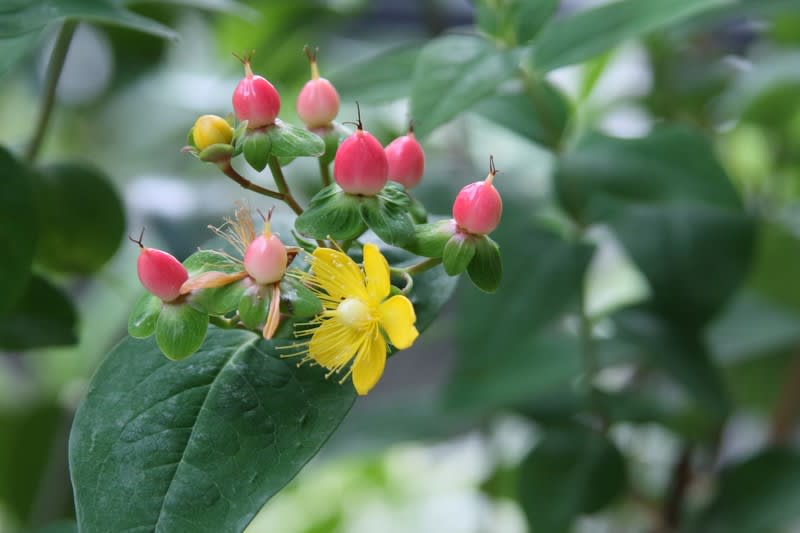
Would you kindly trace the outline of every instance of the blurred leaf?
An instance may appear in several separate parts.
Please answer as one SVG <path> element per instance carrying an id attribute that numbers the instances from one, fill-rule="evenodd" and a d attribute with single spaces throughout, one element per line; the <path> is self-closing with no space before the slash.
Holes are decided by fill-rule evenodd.
<path id="1" fill-rule="evenodd" d="M 0 38 L 0 79 L 8 72 L 30 51 L 38 44 L 41 37 L 41 31 L 32 31 L 27 33 L 11 37 Z"/>
<path id="2" fill-rule="evenodd" d="M 615 446 L 602 434 L 577 426 L 570 429 L 550 430 L 524 460 L 521 467 L 519 485 L 519 500 L 532 531 L 546 533 L 567 532 L 575 519 L 582 514 L 597 512 L 617 499 L 626 488 L 627 480 L 625 460 Z"/>
<path id="3" fill-rule="evenodd" d="M 559 0 L 478 0 L 476 7 L 476 15 L 477 23 L 481 30 L 497 38 L 503 43 L 514 45 L 532 40 L 545 24 L 555 13 L 559 5 Z"/>
<path id="4" fill-rule="evenodd" d="M 31 276 L 31 268 L 38 236 L 38 223 L 35 212 L 33 191 L 31 181 L 32 177 L 25 166 L 19 162 L 4 148 L 0 146 L 0 247 L 3 251 L 2 270 L 0 270 L 0 314 L 10 309 L 22 297 Z"/>
<path id="5" fill-rule="evenodd" d="M 475 36 L 449 35 L 432 40 L 421 51 L 415 66 L 411 96 L 411 115 L 415 122 L 415 133 L 423 137 L 482 99 L 493 93 L 498 86 L 513 75 L 517 68 L 517 61 L 514 52 L 497 49 L 485 40 Z"/>
<path id="6" fill-rule="evenodd" d="M 62 291 L 43 278 L 35 275 L 26 285 L 24 294 L 14 307 L 0 315 L 0 349 L 11 350 L 25 350 L 44 347 L 69 345 L 77 342 L 76 329 L 77 316 L 71 302 Z"/>
<path id="7" fill-rule="evenodd" d="M 36 261 L 48 269 L 62 273 L 90 274 L 98 270 L 114 255 L 123 239 L 126 224 L 124 208 L 121 198 L 106 175 L 92 166 L 75 163 L 61 163 L 46 167 L 37 174 L 34 184 L 40 232 L 36 253 Z"/>
<path id="8" fill-rule="evenodd" d="M 781 449 L 768 449 L 738 464 L 729 467 L 722 472 L 717 493 L 709 508 L 694 525 L 691 531 L 698 533 L 748 533 L 785 530 L 800 517 L 800 456 L 795 450 Z"/>
<path id="9" fill-rule="evenodd" d="M 488 295 L 475 290 L 463 290 L 460 301 L 457 338 L 459 350 L 459 357 L 446 390 L 446 396 L 450 405 L 467 409 L 520 404 L 526 400 L 565 384 L 579 373 L 580 365 L 578 340 L 565 335 L 544 332 L 543 328 L 558 318 L 571 307 L 575 307 L 581 294 L 584 274 L 595 249 L 590 244 L 566 241 L 554 233 L 526 222 L 522 209 L 511 204 L 506 206 L 506 220 L 494 235 L 504 251 L 504 277 L 496 293 Z"/>
<path id="10" fill-rule="evenodd" d="M 64 521 L 56 523 L 50 524 L 30 531 L 29 533 L 78 533 L 78 529 L 77 524 L 73 521 Z"/>
<path id="11" fill-rule="evenodd" d="M 64 444 L 54 442 L 57 435 L 63 430 L 62 423 L 64 416 L 61 409 L 54 405 L 43 404 L 5 411 L 0 411 L 0 501 L 11 510 L 22 523 L 28 522 L 33 511 L 33 505 L 53 446 Z"/>
<path id="12" fill-rule="evenodd" d="M 343 100 L 356 99 L 362 103 L 383 103 L 406 98 L 410 95 L 412 75 L 419 52 L 419 44 L 409 44 L 380 52 L 366 59 L 337 70 L 331 73 L 330 80 L 335 85 Z"/>
<path id="13" fill-rule="evenodd" d="M 172 5 L 191 8 L 200 9 L 216 12 L 232 14 L 251 20 L 258 19 L 258 12 L 245 4 L 232 0 L 118 0 L 117 3 L 128 6 L 143 4 Z"/>
<path id="14" fill-rule="evenodd" d="M 321 447 L 351 407 L 355 395 L 350 385 L 324 379 L 324 370 L 308 365 L 298 368 L 295 361 L 281 358 L 274 345 L 249 332 L 211 328 L 202 350 L 183 362 L 172 362 L 163 357 L 153 341 L 127 339 L 117 346 L 98 370 L 88 394 L 77 413 L 70 441 L 70 462 L 80 527 L 85 533 L 114 531 L 131 528 L 165 531 L 242 531 L 266 500 L 285 485 Z"/>
<path id="15" fill-rule="evenodd" d="M 741 202 L 734 187 L 714 155 L 712 146 L 706 139 L 690 129 L 672 126 L 657 129 L 645 137 L 637 139 L 620 139 L 594 133 L 582 139 L 577 146 L 560 158 L 556 175 L 556 187 L 560 202 L 575 217 L 588 223 L 602 214 L 603 203 L 611 200 L 628 203 L 663 204 L 683 203 L 716 205 L 721 207 L 740 208 Z"/>
<path id="16" fill-rule="evenodd" d="M 721 418 L 730 410 L 730 401 L 721 376 L 711 359 L 704 342 L 696 332 L 683 330 L 652 314 L 641 308 L 630 308 L 614 314 L 614 321 L 619 337 L 640 347 L 654 365 L 661 368 L 685 388 L 705 409 L 708 413 Z"/>
<path id="17" fill-rule="evenodd" d="M 764 223 L 760 227 L 754 263 L 749 283 L 752 288 L 769 301 L 789 310 L 800 313 L 800 286 L 797 282 L 797 276 L 800 271 L 800 238 L 788 228 L 776 223 Z"/>
<path id="18" fill-rule="evenodd" d="M 168 39 L 177 39 L 178 34 L 168 27 L 154 20 L 139 15 L 110 0 L 29 0 L 25 2 L 19 2 L 8 9 L 0 10 L 0 39 L 15 37 L 41 29 L 55 22 L 62 22 L 66 20 L 74 20 L 119 26 Z"/>
<path id="19" fill-rule="evenodd" d="M 554 19 L 543 29 L 534 42 L 532 58 L 532 67 L 542 73 L 563 66 L 581 62 L 607 51 L 623 42 L 672 25 L 705 11 L 731 2 L 733 0 L 622 0 L 579 12 L 570 16 Z"/>
<path id="20" fill-rule="evenodd" d="M 521 136 L 549 147 L 554 147 L 559 144 L 567 126 L 571 110 L 567 101 L 561 93 L 547 81 L 543 80 L 534 86 L 524 90 L 502 91 L 478 102 L 474 109 L 479 114 Z"/>

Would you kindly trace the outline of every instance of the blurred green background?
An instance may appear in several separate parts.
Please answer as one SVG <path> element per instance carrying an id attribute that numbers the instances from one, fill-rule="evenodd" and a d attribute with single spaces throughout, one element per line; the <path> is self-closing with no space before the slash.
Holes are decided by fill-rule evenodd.
<path id="1" fill-rule="evenodd" d="M 353 120 L 358 99 L 364 123 L 385 144 L 404 132 L 414 105 L 461 110 L 422 134 L 428 164 L 416 194 L 434 214 L 447 216 L 458 189 L 484 176 L 490 152 L 502 173 L 494 181 L 506 201 L 503 223 L 494 236 L 502 248 L 506 276 L 498 293 L 486 296 L 464 281 L 453 301 L 413 348 L 390 360 L 380 385 L 357 405 L 318 457 L 256 517 L 247 533 L 475 532 L 800 531 L 800 462 L 796 429 L 800 400 L 800 2 L 785 0 L 711 2 L 703 9 L 649 1 L 627 2 L 619 19 L 599 1 L 417 0 L 243 1 L 128 2 L 132 11 L 175 29 L 180 39 L 165 39 L 109 24 L 80 23 L 72 41 L 40 159 L 43 165 L 65 160 L 88 162 L 106 173 L 123 200 L 127 233 L 147 226 L 147 243 L 186 258 L 239 200 L 253 197 L 181 150 L 187 131 L 200 113 L 227 115 L 242 65 L 231 56 L 255 49 L 254 70 L 271 80 L 283 96 L 282 119 L 296 123 L 293 99 L 309 75 L 303 44 L 318 45 L 321 74 L 334 82 L 343 98 L 339 121 Z M 67 347 L 22 346 L 11 341 L 20 323 L 6 311 L 0 358 L 0 531 L 15 531 L 73 517 L 66 446 L 72 416 L 97 365 L 124 333 L 128 312 L 141 291 L 135 272 L 136 247 L 126 242 L 95 276 L 64 274 L 41 263 L 38 268 L 75 303 L 78 318 L 53 319 L 78 341 Z M 59 24 L 30 35 L 35 45 L 0 39 L 0 144 L 20 155 L 34 130 L 45 72 Z M 531 70 L 496 79 L 492 54 L 465 65 L 452 37 L 477 34 L 496 51 L 509 53 Z M 303 204 L 318 181 L 316 162 L 297 160 L 285 170 Z M 585 39 L 572 40 L 559 22 L 586 15 Z M 0 34 L 14 25 L 13 2 L 0 9 Z M 551 45 L 521 49 L 543 27 Z M 53 198 L 79 214 L 82 199 Z M 473 88 L 481 76 L 492 80 L 486 91 Z M 251 171 L 256 183 L 270 180 Z M 69 245 L 69 231 L 56 242 Z"/>

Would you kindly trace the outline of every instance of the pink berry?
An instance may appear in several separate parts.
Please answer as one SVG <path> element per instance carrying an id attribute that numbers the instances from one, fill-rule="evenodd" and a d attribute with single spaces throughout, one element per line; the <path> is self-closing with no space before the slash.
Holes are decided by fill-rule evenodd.
<path id="1" fill-rule="evenodd" d="M 274 86 L 265 78 L 253 74 L 249 61 L 245 58 L 244 63 L 246 75 L 237 85 L 233 95 L 233 107 L 237 118 L 241 121 L 247 120 L 249 129 L 258 128 L 273 124 L 280 110 L 280 97 Z"/>
<path id="2" fill-rule="evenodd" d="M 383 148 L 379 141 L 367 131 L 363 130 L 359 112 L 359 118 L 356 132 L 343 141 L 339 147 L 334 160 L 334 179 L 346 193 L 372 196 L 380 192 L 388 180 L 388 161 Z"/>
<path id="3" fill-rule="evenodd" d="M 309 59 L 311 70 L 311 79 L 304 86 L 298 96 L 296 106 L 298 115 L 307 127 L 311 129 L 327 126 L 334 120 L 338 113 L 340 102 L 338 93 L 332 84 L 326 79 L 320 77 L 316 59 L 316 51 L 306 46 L 305 50 Z"/>
<path id="4" fill-rule="evenodd" d="M 288 258 L 286 248 L 277 236 L 269 233 L 268 225 L 265 233 L 252 241 L 245 252 L 243 263 L 246 271 L 258 284 L 263 285 L 274 283 L 282 279 L 287 267 Z"/>
<path id="5" fill-rule="evenodd" d="M 138 276 L 143 286 L 151 293 L 165 302 L 171 302 L 179 297 L 181 286 L 189 277 L 186 269 L 175 257 L 168 253 L 157 249 L 149 248 L 140 245 L 141 251 L 137 263 Z"/>
<path id="6" fill-rule="evenodd" d="M 406 189 L 410 189 L 416 186 L 420 181 L 424 172 L 425 156 L 421 146 L 414 136 L 413 126 L 409 128 L 409 133 L 394 140 L 386 147 L 385 151 L 388 162 L 388 179 L 403 184 Z"/>
<path id="7" fill-rule="evenodd" d="M 492 158 L 490 160 L 490 172 L 486 179 L 465 186 L 458 194 L 453 206 L 453 216 L 458 227 L 469 233 L 483 235 L 491 233 L 499 224 L 502 213 L 502 200 L 497 190 L 492 183 L 496 172 Z"/>

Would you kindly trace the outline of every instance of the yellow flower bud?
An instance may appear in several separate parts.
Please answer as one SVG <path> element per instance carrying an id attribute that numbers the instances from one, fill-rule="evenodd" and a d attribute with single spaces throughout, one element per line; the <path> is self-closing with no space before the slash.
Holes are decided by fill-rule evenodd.
<path id="1" fill-rule="evenodd" d="M 233 136 L 233 129 L 225 119 L 215 115 L 203 115 L 198 118 L 195 123 L 192 130 L 192 135 L 195 147 L 201 151 L 210 146 L 216 144 L 230 144 Z"/>

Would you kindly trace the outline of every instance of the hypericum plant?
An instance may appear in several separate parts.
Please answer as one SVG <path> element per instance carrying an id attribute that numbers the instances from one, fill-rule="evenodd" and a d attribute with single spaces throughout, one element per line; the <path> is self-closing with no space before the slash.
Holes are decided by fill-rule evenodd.
<path id="1" fill-rule="evenodd" d="M 363 128 L 360 107 L 354 131 L 334 121 L 340 103 L 334 85 L 318 76 L 315 51 L 306 48 L 313 75 L 298 97 L 297 108 L 305 129 L 278 119 L 281 97 L 267 80 L 253 73 L 248 58 L 243 59 L 246 75 L 234 89 L 232 122 L 213 115 L 201 115 L 191 128 L 184 151 L 218 167 L 222 173 L 246 189 L 285 204 L 297 215 L 291 227 L 283 227 L 259 210 L 264 229 L 258 233 L 250 208 L 243 205 L 220 227 L 210 227 L 217 238 L 181 263 L 169 253 L 144 247 L 141 236 L 132 240 L 140 246 L 139 277 L 147 291 L 132 310 L 128 326 L 131 339 L 122 342 L 103 364 L 74 427 L 72 448 L 84 450 L 73 461 L 78 513 L 88 532 L 138 528 L 144 519 L 156 530 L 179 530 L 184 523 L 203 521 L 207 531 L 229 530 L 231 511 L 243 525 L 269 496 L 286 483 L 318 449 L 340 422 L 356 395 L 366 395 L 381 380 L 389 355 L 410 348 L 452 293 L 457 275 L 466 270 L 478 287 L 491 292 L 498 286 L 501 270 L 498 246 L 485 235 L 499 223 L 500 205 L 492 180 L 496 172 L 490 157 L 490 175 L 474 195 L 461 194 L 453 207 L 455 220 L 428 221 L 427 209 L 407 191 L 422 179 L 425 153 L 411 132 L 386 148 Z M 101 498 L 94 487 L 108 487 L 111 464 L 139 464 L 146 486 L 165 494 L 158 512 L 143 518 L 138 509 L 123 517 L 92 510 L 108 497 L 127 498 L 119 489 Z M 186 507 L 164 510 L 174 502 L 167 494 L 176 487 L 208 483 L 240 510 L 219 509 L 177 517 Z M 319 158 L 320 188 L 306 209 L 295 199 L 282 168 L 301 156 Z M 200 480 L 180 464 L 166 479 L 149 464 L 174 465 L 174 446 L 185 463 L 217 472 Z M 244 163 L 259 172 L 269 167 L 276 189 L 253 183 L 236 169 Z M 106 394 L 125 396 L 125 409 L 111 414 L 107 424 L 90 423 L 111 399 Z M 130 390 L 121 390 L 104 377 L 108 371 L 131 380 Z M 249 483 L 231 485 L 243 468 L 250 468 Z M 123 432 L 136 430 L 130 450 Z M 108 445 L 111 450 L 102 460 L 93 456 Z M 325 379 L 338 373 L 338 384 Z M 135 428 L 149 426 L 142 437 Z"/>

